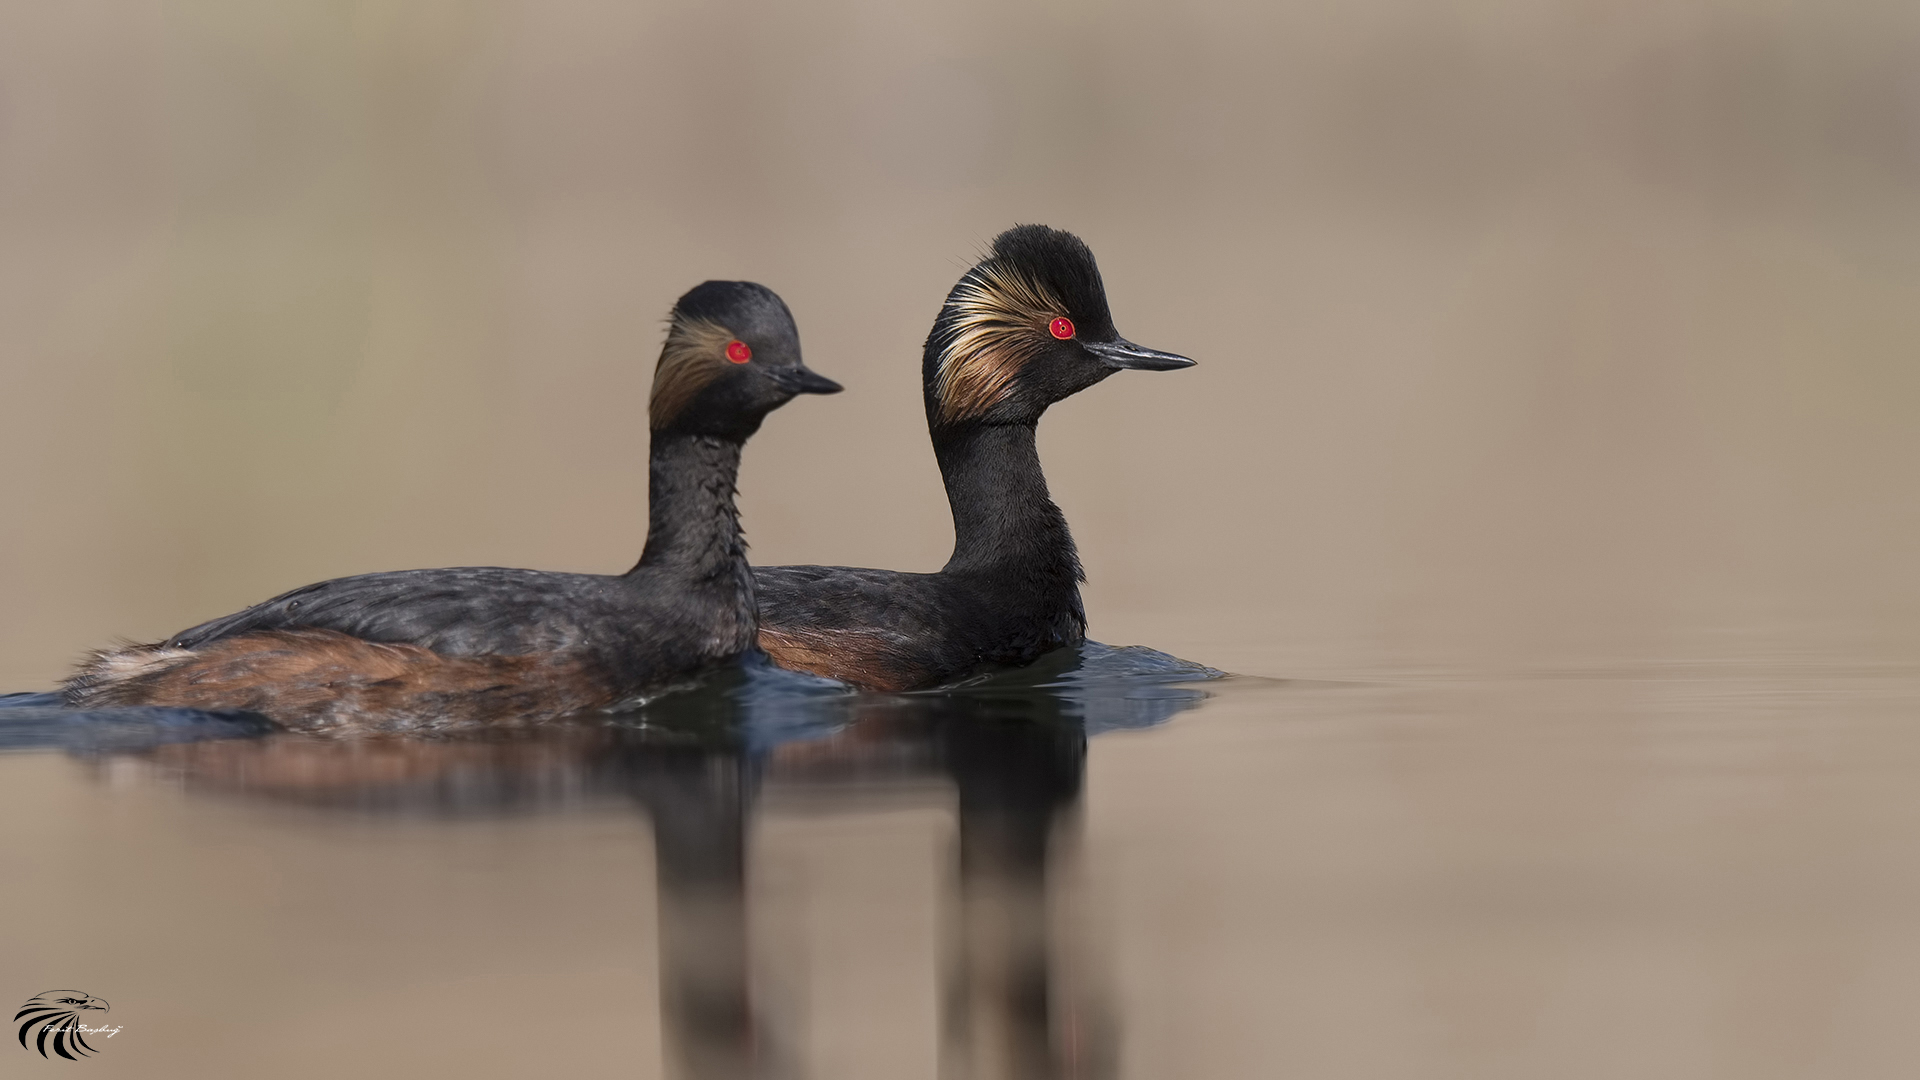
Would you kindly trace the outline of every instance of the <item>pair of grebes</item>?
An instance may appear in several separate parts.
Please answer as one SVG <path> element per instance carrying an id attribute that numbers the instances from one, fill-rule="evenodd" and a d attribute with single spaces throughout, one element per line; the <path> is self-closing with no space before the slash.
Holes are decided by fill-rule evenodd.
<path id="1" fill-rule="evenodd" d="M 312 584 L 155 643 L 95 652 L 63 687 L 73 706 L 161 705 L 261 714 L 290 728 L 315 733 L 418 732 L 533 723 L 634 704 L 687 677 L 761 650 L 774 664 L 873 690 L 927 689 L 991 667 L 1020 665 L 1085 639 L 1081 567 L 1064 517 L 1049 497 L 1035 447 L 1036 424 L 1047 407 L 1123 369 L 1171 370 L 1193 361 L 1134 345 L 1117 335 L 1092 253 L 1071 233 L 1021 225 L 1002 234 L 946 297 L 924 348 L 925 410 L 956 527 L 955 553 L 936 574 L 821 566 L 749 567 L 733 497 L 742 447 L 769 413 L 802 393 L 835 393 L 842 387 L 803 365 L 795 323 L 778 295 L 750 282 L 706 282 L 684 295 L 674 308 L 652 388 L 649 530 L 642 557 L 625 575 L 595 575 L 479 567 L 375 573 Z"/>

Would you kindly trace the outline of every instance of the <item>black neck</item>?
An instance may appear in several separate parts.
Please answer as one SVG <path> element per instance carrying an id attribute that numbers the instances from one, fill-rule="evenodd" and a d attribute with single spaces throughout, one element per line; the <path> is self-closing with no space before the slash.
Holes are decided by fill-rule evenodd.
<path id="1" fill-rule="evenodd" d="M 978 574 L 1030 592 L 1035 600 L 1048 605 L 1066 602 L 1079 609 L 1077 583 L 1083 579 L 1075 547 L 1061 510 L 1051 501 L 1037 454 L 1034 424 L 1010 424 L 935 429 L 934 447 L 948 495 L 956 533 L 955 551 L 943 572 Z"/>
<path id="2" fill-rule="evenodd" d="M 649 529 L 642 557 L 630 575 L 645 569 L 668 570 L 696 582 L 745 577 L 747 549 L 740 531 L 734 497 L 742 443 L 712 436 L 654 433 L 650 458 Z"/>

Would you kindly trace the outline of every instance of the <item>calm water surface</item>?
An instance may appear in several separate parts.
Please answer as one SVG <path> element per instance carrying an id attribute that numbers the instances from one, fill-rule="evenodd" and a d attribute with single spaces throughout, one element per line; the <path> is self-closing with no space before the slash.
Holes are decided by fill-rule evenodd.
<path id="1" fill-rule="evenodd" d="M 76 722 L 15 698 L 0 714 L 0 1007 L 56 987 L 104 997 L 120 1031 L 88 1062 L 44 1061 L 0 1033 L 0 1074 L 170 1078 L 432 1077 L 1123 1078 L 1130 1080 L 1912 1080 L 1920 1062 L 1920 614 L 1920 7 L 1909 1 L 1432 4 L 1423 0 L 753 4 L 709 1 L 242 2 L 0 4 L 0 604 L 0 691 L 52 687 L 86 648 L 165 635 L 315 580 L 406 567 L 496 565 L 613 573 L 633 564 L 647 526 L 645 405 L 666 308 L 703 278 L 761 280 L 793 305 L 810 364 L 849 390 L 776 415 L 746 453 L 740 499 L 755 562 L 937 569 L 953 540 L 922 407 L 921 347 L 941 299 L 990 237 L 1017 221 L 1072 228 L 1097 251 L 1117 324 L 1131 339 L 1198 359 L 1190 373 L 1123 373 L 1053 409 L 1039 431 L 1048 480 L 1079 541 L 1092 632 L 1246 674 L 1219 680 L 1144 653 L 1094 651 L 951 694 L 867 697 L 759 673 L 622 718 L 499 741 L 321 743 L 160 713 Z"/>
<path id="2" fill-rule="evenodd" d="M 629 715 L 499 740 L 335 742 L 280 735 L 177 741 L 182 730 L 136 718 L 95 735 L 16 706 L 10 730 L 68 744 L 0 755 L 7 970 L 106 997 L 122 1030 L 84 1068 L 103 1076 L 566 1075 L 597 1077 L 1907 1076 L 1920 1057 L 1920 733 L 1912 725 L 1920 678 L 1901 667 L 1729 662 L 1506 673 L 1399 673 L 1351 683 L 1222 678 L 1151 652 L 1093 647 L 1025 672 L 942 694 L 850 695 L 809 680 L 756 671 Z"/>

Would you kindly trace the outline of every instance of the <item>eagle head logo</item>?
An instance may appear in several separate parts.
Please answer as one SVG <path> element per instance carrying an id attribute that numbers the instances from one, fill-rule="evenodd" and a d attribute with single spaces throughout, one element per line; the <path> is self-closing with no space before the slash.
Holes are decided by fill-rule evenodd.
<path id="1" fill-rule="evenodd" d="M 46 1058 L 49 1044 L 55 1054 L 70 1060 L 79 1060 L 71 1051 L 77 1050 L 84 1055 L 98 1053 L 83 1039 L 81 1030 L 83 1015 L 86 1011 L 106 1011 L 110 1008 L 106 1001 L 78 991 L 49 991 L 32 998 L 16 1013 L 15 1020 L 19 1025 L 19 1039 L 23 1047 L 28 1047 L 28 1035 L 37 1029 L 34 1047 Z"/>

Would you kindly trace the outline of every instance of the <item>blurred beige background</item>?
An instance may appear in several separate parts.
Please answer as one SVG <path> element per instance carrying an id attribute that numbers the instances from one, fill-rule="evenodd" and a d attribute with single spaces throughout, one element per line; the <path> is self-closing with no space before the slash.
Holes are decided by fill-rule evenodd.
<path id="1" fill-rule="evenodd" d="M 637 555 L 644 525 L 644 400 L 666 308 L 708 276 L 762 280 L 794 306 L 811 363 L 850 389 L 779 413 L 750 449 L 742 493 L 756 558 L 934 569 L 951 540 L 918 400 L 918 346 L 946 288 L 999 228 L 1033 220 L 1079 231 L 1099 254 L 1122 332 L 1202 361 L 1186 374 L 1125 374 L 1059 408 L 1041 429 L 1049 477 L 1082 542 L 1095 637 L 1153 645 L 1241 671 L 1305 675 L 1412 666 L 1528 667 L 1735 653 L 1910 657 L 1919 634 L 1920 8 L 1902 3 L 1040 2 L 1036 3 L 89 2 L 0 6 L 0 674 L 5 689 L 47 687 L 79 651 L 117 637 L 152 638 L 313 579 L 379 569 L 477 563 L 619 571 Z"/>
<path id="2" fill-rule="evenodd" d="M 1214 704 L 1151 733 L 1102 736 L 1090 748 L 1081 889 L 1128 1076 L 1910 1077 L 1920 965 L 1913 669 L 1920 617 L 1920 6 L 1909 2 L 1056 2 L 63 2 L 0 6 L 0 690 L 48 687 L 78 652 L 120 636 L 149 639 L 308 581 L 360 571 L 471 563 L 620 571 L 637 556 L 644 523 L 645 399 L 667 306 L 704 277 L 753 277 L 793 304 L 812 364 L 850 389 L 776 414 L 748 452 L 742 499 L 757 559 L 936 568 L 951 539 L 918 399 L 919 344 L 943 294 L 992 234 L 1019 220 L 1073 228 L 1095 247 L 1124 333 L 1202 362 L 1183 374 L 1124 374 L 1058 408 L 1041 429 L 1049 476 L 1082 544 L 1094 634 L 1258 674 L 1370 679 L 1374 688 L 1230 685 Z M 129 1029 L 92 1067 L 140 1075 L 331 1075 L 348 1070 L 654 1074 L 658 1045 L 651 831 L 632 809 L 456 823 L 310 815 L 50 754 L 0 759 L 15 800 L 0 907 L 19 913 L 5 969 L 102 992 Z M 760 822 L 755 916 L 804 947 L 820 1060 L 885 1060 L 929 1042 L 944 817 L 908 813 Z M 529 1041 L 527 1016 L 569 1018 L 606 1038 Z"/>

